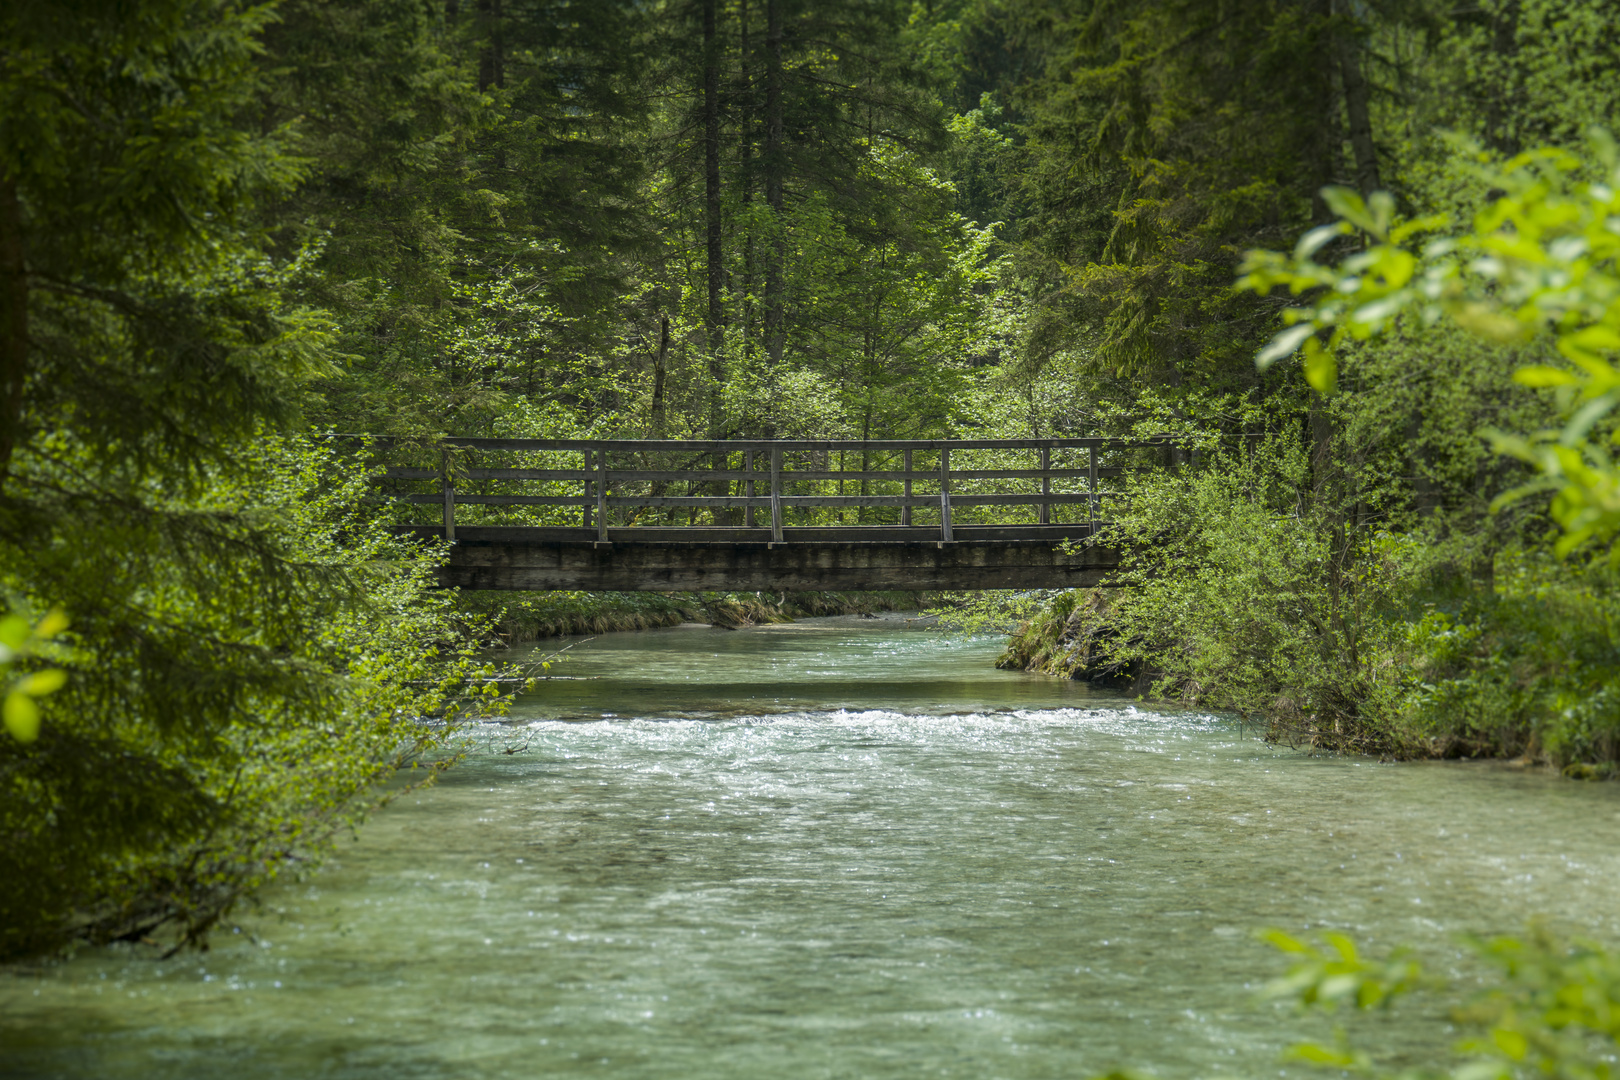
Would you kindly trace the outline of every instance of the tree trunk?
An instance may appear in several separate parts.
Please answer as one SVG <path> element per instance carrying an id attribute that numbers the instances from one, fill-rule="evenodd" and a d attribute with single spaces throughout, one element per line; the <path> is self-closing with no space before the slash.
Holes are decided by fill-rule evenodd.
<path id="1" fill-rule="evenodd" d="M 478 0 L 476 8 L 484 37 L 484 43 L 480 51 L 478 85 L 480 91 L 486 91 L 492 86 L 500 89 L 504 88 L 504 53 L 502 37 L 502 0 Z"/>
<path id="2" fill-rule="evenodd" d="M 710 390 L 708 438 L 718 440 L 727 435 L 724 404 L 723 335 L 724 312 L 722 298 L 724 272 L 720 188 L 720 65 L 717 0 L 702 0 L 703 48 L 705 203 L 707 308 L 705 322 Z M 729 494 L 730 484 L 723 479 L 707 484 L 709 494 L 723 496 Z M 721 451 L 711 456 L 711 466 L 718 471 L 727 467 L 728 455 Z M 735 511 L 716 510 L 715 524 L 731 524 Z"/>
<path id="3" fill-rule="evenodd" d="M 660 342 L 654 358 L 654 384 L 651 407 L 649 436 L 654 439 L 661 439 L 665 437 L 666 424 L 665 395 L 666 363 L 670 337 L 670 319 L 666 316 L 661 318 Z"/>
<path id="4" fill-rule="evenodd" d="M 7 473 L 14 449 L 20 440 L 29 349 L 28 324 L 28 283 L 20 203 L 14 178 L 7 176 L 0 180 L 0 411 L 0 479 Z"/>
<path id="5" fill-rule="evenodd" d="M 765 339 L 768 365 L 775 367 L 782 360 L 784 339 L 784 284 L 785 238 L 782 234 L 782 216 L 784 200 L 783 99 L 784 95 L 782 53 L 783 27 L 782 0 L 767 0 L 766 148 L 763 161 L 766 184 L 766 199 L 773 212 L 773 233 L 767 260 L 765 288 Z"/>
<path id="6" fill-rule="evenodd" d="M 1309 141 L 1305 165 L 1310 175 L 1302 177 L 1311 193 L 1313 219 L 1319 223 L 1331 222 L 1334 218 L 1321 194 L 1322 189 L 1334 183 L 1337 175 L 1336 163 L 1343 136 L 1339 105 L 1335 91 L 1331 63 L 1322 63 L 1314 56 L 1301 56 L 1298 61 L 1302 66 L 1299 107 L 1305 115 L 1320 118 L 1312 128 L 1314 135 Z M 1303 0 L 1302 6 L 1311 19 L 1320 51 L 1331 58 L 1337 43 L 1334 13 L 1334 0 Z"/>
<path id="7" fill-rule="evenodd" d="M 748 222 L 753 195 L 754 175 L 754 121 L 756 104 L 748 0 L 739 0 L 739 18 L 742 100 L 739 140 L 739 169 L 740 199 L 744 208 L 743 219 Z M 743 238 L 743 278 L 739 311 L 742 355 L 751 359 L 755 352 L 753 296 L 755 285 L 754 227 L 748 223 Z"/>
<path id="8" fill-rule="evenodd" d="M 1478 96 L 1485 102 L 1483 140 L 1488 147 L 1505 157 L 1516 156 L 1523 148 L 1512 119 L 1514 95 L 1523 88 L 1513 85 L 1502 85 L 1500 81 Z M 1518 28 L 1521 16 L 1521 0 L 1509 0 L 1497 7 L 1491 19 L 1493 63 L 1484 70 L 1498 72 L 1498 77 L 1512 66 L 1512 60 L 1518 49 Z"/>
<path id="9" fill-rule="evenodd" d="M 1364 195 L 1382 188 L 1379 166 L 1373 135 L 1369 106 L 1369 89 L 1362 69 L 1360 42 L 1350 33 L 1340 33 L 1337 38 L 1337 48 L 1351 144 L 1355 155 L 1357 184 Z"/>
<path id="10" fill-rule="evenodd" d="M 706 256 L 707 312 L 705 325 L 711 375 L 718 389 L 722 373 L 720 369 L 724 313 L 722 301 L 722 290 L 724 270 L 722 238 L 720 150 L 720 62 L 717 26 L 717 0 L 704 0 L 702 9 L 704 52 L 703 62 Z"/>

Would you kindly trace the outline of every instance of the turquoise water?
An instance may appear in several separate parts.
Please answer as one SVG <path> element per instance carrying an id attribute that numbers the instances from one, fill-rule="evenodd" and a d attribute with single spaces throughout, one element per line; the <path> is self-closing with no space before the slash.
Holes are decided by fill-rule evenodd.
<path id="1" fill-rule="evenodd" d="M 1144 707 L 1082 685 L 993 670 L 996 641 L 943 638 L 892 619 L 828 620 L 731 632 L 701 628 L 603 636 L 578 646 L 505 725 L 474 734 L 470 759 L 435 788 L 406 796 L 370 822 L 322 873 L 275 889 L 208 953 L 161 962 L 142 945 L 83 951 L 68 962 L 0 974 L 0 1074 L 18 1077 L 1078 1077 L 1130 1065 L 1171 1077 L 1286 1074 L 1277 1054 L 1308 1027 L 1280 1007 L 1254 1004 L 1253 992 L 1278 965 L 1249 935 L 1255 926 L 1346 929 L 1374 948 L 1415 941 L 1442 967 L 1456 963 L 1451 933 L 1517 930 L 1535 912 L 1565 927 L 1620 941 L 1620 789 L 1459 762 L 1401 766 L 1309 756 L 1244 738 L 1226 718 Z M 1390 1052 L 1410 1059 L 1437 1017 L 1433 1006 L 1382 1037 Z"/>

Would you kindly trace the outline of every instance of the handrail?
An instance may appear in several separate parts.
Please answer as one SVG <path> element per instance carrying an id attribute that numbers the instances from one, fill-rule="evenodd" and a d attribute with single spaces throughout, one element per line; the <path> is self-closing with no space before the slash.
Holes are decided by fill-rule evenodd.
<path id="1" fill-rule="evenodd" d="M 772 450 L 796 451 L 861 450 L 885 451 L 957 449 L 1075 449 L 1093 447 L 1116 449 L 1164 448 L 1175 444 L 1169 435 L 1140 439 L 1091 437 L 1027 439 L 941 440 L 650 440 L 600 439 L 511 439 L 453 436 L 416 438 L 328 432 L 320 437 L 349 441 L 366 441 L 379 448 L 406 447 L 442 447 L 487 450 L 567 451 L 604 450 L 608 452 L 709 451 Z"/>
<path id="2" fill-rule="evenodd" d="M 954 440 L 592 440 L 451 438 L 426 440 L 334 434 L 333 439 L 362 441 L 380 451 L 437 451 L 437 467 L 385 466 L 372 482 L 436 483 L 438 491 L 382 493 L 381 499 L 407 505 L 442 504 L 444 537 L 455 541 L 456 505 L 577 508 L 579 524 L 593 533 L 596 544 L 609 545 L 609 511 L 625 512 L 620 524 L 629 524 L 628 510 L 711 510 L 718 525 L 720 512 L 740 511 L 747 528 L 754 528 L 755 510 L 767 510 L 770 542 L 781 543 L 786 509 L 900 509 L 900 526 L 911 528 L 914 508 L 938 508 L 940 543 L 954 542 L 955 510 L 970 507 L 1034 507 L 1037 525 L 1051 527 L 1053 507 L 1076 505 L 1086 508 L 1082 525 L 1096 532 L 1104 498 L 1117 493 L 1102 490 L 1098 482 L 1126 474 L 1126 467 L 1098 464 L 1101 452 L 1169 448 L 1170 439 L 1071 438 Z M 456 462 L 459 452 L 556 452 L 581 454 L 580 468 L 464 467 Z M 1036 468 L 1021 464 L 993 467 L 952 468 L 952 453 L 987 450 L 1037 451 Z M 474 493 L 457 490 L 462 481 L 521 481 L 574 486 L 578 494 Z M 904 468 L 833 469 L 833 454 L 858 452 L 863 465 L 870 466 L 872 454 L 901 455 Z M 996 480 L 1033 483 L 1034 491 L 972 491 L 974 485 Z M 686 456 L 687 468 L 650 468 L 647 458 L 660 452 Z M 838 494 L 802 494 L 788 490 L 788 485 L 836 482 Z M 1084 469 L 1053 464 L 1058 451 L 1085 451 Z M 938 468 L 918 468 L 913 456 L 919 451 L 937 453 Z M 784 468 L 784 456 L 808 454 L 806 469 Z M 868 490 L 871 484 L 903 485 L 903 494 L 879 494 Z M 1084 491 L 1055 491 L 1053 481 L 1084 481 Z M 937 486 L 937 495 L 914 490 L 917 481 Z M 668 485 L 685 483 L 688 494 L 665 494 Z M 863 494 L 844 494 L 845 483 L 859 481 Z M 647 494 L 631 494 L 625 486 L 651 485 Z M 756 455 L 769 457 L 768 472 L 756 468 Z M 731 467 L 732 454 L 742 454 L 742 469 Z M 716 466 L 708 469 L 690 467 L 706 459 Z M 611 469 L 614 454 L 627 468 Z M 637 457 L 634 463 L 622 462 L 624 454 Z"/>

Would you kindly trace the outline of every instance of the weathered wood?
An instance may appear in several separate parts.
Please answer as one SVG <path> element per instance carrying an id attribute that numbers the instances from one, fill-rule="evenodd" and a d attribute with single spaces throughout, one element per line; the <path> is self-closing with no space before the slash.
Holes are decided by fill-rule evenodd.
<path id="1" fill-rule="evenodd" d="M 761 496 L 751 500 L 745 496 L 611 496 L 592 498 L 568 496 L 473 495 L 457 494 L 456 503 L 478 505 L 557 506 L 674 508 L 679 507 L 729 509 L 743 508 L 751 503 L 762 508 L 771 502 Z M 904 507 L 908 506 L 941 507 L 943 494 L 932 496 L 805 496 L 783 495 L 776 500 L 782 506 L 810 508 Z M 1090 493 L 1005 493 L 974 495 L 949 493 L 951 506 L 1027 505 L 1054 504 L 1084 504 L 1091 500 Z M 408 504 L 437 505 L 443 501 L 442 494 L 384 494 L 378 499 Z"/>
<path id="2" fill-rule="evenodd" d="M 374 440 L 374 446 L 438 452 L 439 468 L 388 466 L 373 482 L 436 484 L 437 492 L 381 492 L 369 501 L 443 505 L 443 526 L 399 526 L 397 533 L 451 540 L 451 561 L 441 574 L 441 583 L 471 588 L 604 590 L 743 589 L 971 589 L 1053 587 L 1104 582 L 1118 564 L 1113 552 L 1088 546 L 1100 525 L 1101 479 L 1124 475 L 1126 468 L 1100 466 L 1100 451 L 1170 446 L 1168 440 L 1079 439 L 984 440 L 506 440 L 500 439 Z M 579 508 L 578 526 L 456 526 L 456 503 L 497 507 Z M 458 467 L 457 451 L 532 451 L 581 455 L 582 468 Z M 897 508 L 901 525 L 786 526 L 784 514 L 792 509 Z M 743 526 L 668 526 L 628 524 L 631 509 L 742 511 Z M 1039 467 L 953 469 L 952 451 L 1035 450 Z M 962 525 L 954 521 L 962 507 L 1032 507 L 1038 525 Z M 457 489 L 459 481 L 559 485 L 566 494 L 473 494 Z M 902 468 L 859 471 L 830 468 L 835 452 L 841 464 L 853 451 L 865 467 L 877 455 L 899 456 Z M 648 484 L 655 493 L 677 484 L 716 484 L 721 495 L 639 495 L 635 485 Z M 1086 451 L 1086 468 L 1054 468 L 1054 451 Z M 1084 522 L 1052 525 L 1053 507 L 1083 505 Z M 938 527 L 912 524 L 915 507 L 938 508 Z M 839 494 L 790 494 L 795 485 L 835 484 Z M 916 451 L 938 455 L 937 470 L 917 469 Z M 769 453 L 769 490 L 764 487 L 754 454 Z M 685 468 L 644 468 L 662 452 Z M 1086 485 L 1084 491 L 1054 492 L 1054 480 Z M 871 494 L 872 484 L 900 486 L 903 494 Z M 848 480 L 860 480 L 862 495 L 842 494 Z M 755 529 L 756 509 L 768 509 L 769 524 Z M 690 468 L 707 456 L 721 468 Z M 787 454 L 807 468 L 791 472 Z M 611 470 L 613 460 L 634 468 Z"/>
<path id="3" fill-rule="evenodd" d="M 1098 450 L 1095 446 L 1089 449 L 1089 517 L 1094 527 L 1099 515 L 1100 502 L 1098 488 L 1098 479 L 1101 474 L 1098 463 Z"/>
<path id="4" fill-rule="evenodd" d="M 342 434 L 325 436 L 339 441 L 367 441 L 379 449 L 447 447 L 474 450 L 582 451 L 601 450 L 611 453 L 770 450 L 830 452 L 861 450 L 895 452 L 913 450 L 1036 449 L 1044 445 L 1054 449 L 1076 449 L 1095 446 L 1111 449 L 1141 449 L 1171 446 L 1171 438 L 1123 439 L 1100 437 L 1033 439 L 933 440 L 633 440 L 448 438 L 438 441 Z"/>
<path id="5" fill-rule="evenodd" d="M 443 523 L 445 539 L 452 542 L 456 540 L 454 515 L 455 493 L 454 481 L 450 469 L 448 451 L 441 454 L 441 475 L 440 479 L 443 508 Z"/>
<path id="6" fill-rule="evenodd" d="M 597 482 L 597 514 L 598 542 L 607 543 L 608 516 L 607 509 L 609 502 L 608 497 L 609 477 L 607 465 L 607 455 L 599 452 L 597 456 L 599 471 Z"/>
<path id="7" fill-rule="evenodd" d="M 488 505 L 519 505 L 587 507 L 586 518 L 590 517 L 589 511 L 596 503 L 594 496 L 532 496 L 510 495 L 458 495 L 456 501 L 463 504 Z M 442 502 L 442 494 L 385 494 L 375 497 L 379 501 L 427 505 L 436 505 Z"/>
<path id="8" fill-rule="evenodd" d="M 743 526 L 626 525 L 609 528 L 609 541 L 616 546 L 633 545 L 768 543 L 806 544 L 880 542 L 939 543 L 937 526 L 857 525 L 829 526 L 785 526 L 780 541 L 774 540 L 767 525 L 750 529 Z M 463 525 L 457 529 L 460 542 L 529 545 L 596 542 L 595 527 L 569 526 Z M 1053 544 L 1087 539 L 1091 530 L 1086 523 L 1049 525 L 954 525 L 956 543 L 987 541 L 1039 541 Z M 392 526 L 394 534 L 430 540 L 441 536 L 437 525 Z"/>
<path id="9" fill-rule="evenodd" d="M 468 468 L 454 472 L 456 477 L 471 480 L 500 480 L 554 482 L 574 482 L 594 480 L 598 473 L 578 469 Z M 746 481 L 757 475 L 747 470 L 688 470 L 613 469 L 615 480 L 642 482 L 675 482 Z M 892 482 L 937 479 L 938 471 L 887 470 L 862 473 L 831 470 L 784 470 L 783 475 L 791 480 L 818 481 L 859 479 Z M 954 479 L 1078 479 L 1090 477 L 1090 469 L 952 469 Z M 389 480 L 438 480 L 442 473 L 437 469 L 390 467 L 370 482 L 379 483 Z M 1123 476 L 1128 470 L 1117 466 L 1098 469 L 1099 477 Z"/>
<path id="10" fill-rule="evenodd" d="M 774 446 L 771 450 L 770 510 L 772 541 L 781 542 L 783 538 L 782 506 L 781 497 L 781 469 L 782 451 Z"/>
<path id="11" fill-rule="evenodd" d="M 595 504 L 595 499 L 591 499 L 591 454 L 591 450 L 585 450 L 585 495 L 580 512 L 580 521 L 585 524 L 585 528 L 590 528 L 591 522 L 591 505 Z M 541 499 L 549 499 L 549 495 L 539 495 L 533 504 L 517 504 L 521 505 L 536 505 L 536 507 L 567 505 L 562 502 L 541 502 Z"/>
<path id="12" fill-rule="evenodd" d="M 1051 495 L 1051 481 L 1053 473 L 1050 469 L 1050 448 L 1042 447 L 1039 452 L 1040 466 L 1039 471 L 1042 483 L 1042 494 Z M 1040 524 L 1048 524 L 1050 520 L 1051 501 L 1042 501 L 1039 506 L 1038 520 Z"/>
<path id="13" fill-rule="evenodd" d="M 903 453 L 903 469 L 904 484 L 903 495 L 909 500 L 913 493 L 912 484 L 913 450 L 907 448 Z M 909 502 L 903 505 L 901 525 L 906 526 L 912 525 L 912 509 Z"/>
<path id="14" fill-rule="evenodd" d="M 745 525 L 751 527 L 755 524 L 754 514 L 755 508 L 754 498 L 756 494 L 754 474 L 754 451 L 744 451 L 743 456 L 745 465 L 746 483 L 746 494 L 749 500 L 745 510 Z"/>
<path id="15" fill-rule="evenodd" d="M 504 545 L 463 540 L 452 550 L 451 563 L 440 571 L 441 584 L 472 589 L 511 590 L 668 591 L 679 590 L 941 590 L 1008 589 L 1092 585 L 1103 583 L 1119 564 L 1114 552 L 1093 549 L 1069 553 L 1054 543 L 1021 541 L 891 543 L 598 545 L 594 544 Z"/>

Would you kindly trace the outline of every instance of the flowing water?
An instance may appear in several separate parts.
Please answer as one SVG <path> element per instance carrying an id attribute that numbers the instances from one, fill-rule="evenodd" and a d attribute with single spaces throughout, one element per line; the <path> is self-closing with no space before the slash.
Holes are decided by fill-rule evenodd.
<path id="1" fill-rule="evenodd" d="M 83 951 L 68 962 L 0 974 L 0 1072 L 12 1077 L 179 1078 L 809 1077 L 1082 1077 L 1120 1066 L 1150 1067 L 1164 1077 L 1279 1075 L 1278 1052 L 1308 1027 L 1280 1006 L 1256 1005 L 1254 991 L 1279 966 L 1249 935 L 1256 926 L 1345 929 L 1375 948 L 1414 941 L 1444 967 L 1457 963 L 1456 932 L 1516 931 L 1534 913 L 1568 929 L 1620 941 L 1620 786 L 1572 783 L 1483 764 L 1398 765 L 1308 756 L 1244 737 L 1232 719 L 1140 705 L 1081 685 L 992 669 L 997 642 L 924 634 L 893 618 L 819 621 L 734 632 L 689 628 L 598 637 L 517 708 L 512 724 L 479 732 L 466 765 L 386 809 L 318 875 L 274 890 L 208 953 L 160 961 L 140 945 Z M 1432 1005 L 1383 1035 L 1382 1046 L 1407 1055 L 1443 1018 Z"/>

